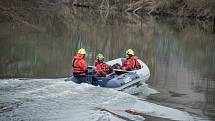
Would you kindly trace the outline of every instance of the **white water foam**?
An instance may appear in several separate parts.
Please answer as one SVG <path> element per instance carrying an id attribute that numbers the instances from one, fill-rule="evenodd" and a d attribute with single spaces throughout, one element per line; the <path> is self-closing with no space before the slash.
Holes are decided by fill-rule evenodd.
<path id="1" fill-rule="evenodd" d="M 186 112 L 181 111 L 174 109 L 140 100 L 136 97 L 127 93 L 105 88 L 97 87 L 87 84 L 76 84 L 72 82 L 64 82 L 63 79 L 38 79 L 20 80 L 16 79 L 10 80 L 0 80 L 1 88 L 9 88 L 9 90 L 5 90 L 0 96 L 0 100 L 4 97 L 8 97 L 8 99 L 2 102 L 9 105 L 14 103 L 15 100 L 20 103 L 20 105 L 12 108 L 12 111 L 4 112 L 0 114 L 3 119 L 9 119 L 8 117 L 13 120 L 54 120 L 75 121 L 79 120 L 83 121 L 87 121 L 91 120 L 96 121 L 102 120 L 100 121 L 119 121 L 123 120 L 123 119 L 113 114 L 114 113 L 130 120 L 144 120 L 144 117 L 139 115 L 133 115 L 124 111 L 131 109 L 144 114 L 164 118 L 175 120 L 188 121 L 192 121 L 192 117 Z M 147 85 L 143 85 L 147 88 L 141 89 L 149 94 L 156 92 L 152 89 L 148 88 Z M 105 110 L 100 110 L 98 109 L 107 109 Z M 107 112 L 109 111 L 113 113 Z M 15 86 L 20 85 L 17 87 Z"/>

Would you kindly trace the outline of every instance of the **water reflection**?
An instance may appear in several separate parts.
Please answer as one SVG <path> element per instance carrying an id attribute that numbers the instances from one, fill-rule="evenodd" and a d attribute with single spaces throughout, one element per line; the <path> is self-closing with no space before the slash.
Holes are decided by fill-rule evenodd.
<path id="1" fill-rule="evenodd" d="M 215 44 L 212 24 L 190 20 L 167 18 L 140 17 L 129 14 L 121 14 L 104 12 L 92 12 L 88 10 L 78 9 L 70 13 L 64 21 L 53 19 L 52 27 L 48 26 L 45 32 L 27 31 L 29 30 L 21 27 L 21 32 L 12 25 L 8 23 L 4 23 L 4 30 L 1 30 L 0 41 L 0 78 L 11 77 L 64 77 L 68 75 L 71 65 L 71 59 L 75 54 L 78 48 L 83 47 L 88 51 L 87 59 L 90 66 L 92 64 L 97 53 L 102 53 L 106 56 L 106 60 L 108 60 L 124 56 L 125 49 L 133 48 L 139 58 L 143 60 L 150 68 L 152 76 L 149 82 L 153 87 L 157 88 L 162 93 L 152 98 L 153 100 L 166 103 L 171 106 L 171 104 L 178 104 L 178 108 L 182 108 L 187 111 L 204 115 L 214 116 L 215 98 Z M 46 29 L 46 25 L 51 23 L 43 23 Z M 9 31 L 3 35 L 2 31 Z"/>
<path id="2" fill-rule="evenodd" d="M 39 32 L 14 32 L 9 35 L 2 35 L 1 44 L 1 54 L 3 58 L 1 60 L 1 77 L 43 77 L 64 76 L 68 75 L 69 69 L 71 65 L 71 58 L 76 52 L 78 48 L 83 47 L 89 52 L 87 57 L 89 65 L 93 63 L 96 53 L 101 52 L 105 55 L 107 60 L 124 56 L 125 50 L 129 48 L 134 48 L 137 54 L 141 59 L 146 51 L 147 47 L 144 41 L 148 41 L 152 40 L 152 32 L 146 33 L 150 26 L 143 26 L 143 20 L 139 18 L 138 19 L 134 18 L 130 15 L 123 17 L 123 15 L 118 15 L 112 14 L 105 17 L 107 18 L 103 18 L 103 13 L 93 13 L 83 14 L 79 12 L 79 14 L 75 14 L 66 20 L 64 24 L 64 29 L 61 27 L 62 23 L 53 22 L 53 31 L 48 26 L 47 32 L 43 33 Z M 13 30 L 13 26 L 7 25 L 8 31 Z M 59 28 L 62 32 L 57 32 Z M 83 13 L 87 13 L 85 10 Z M 6 38 L 7 40 L 3 39 Z"/>

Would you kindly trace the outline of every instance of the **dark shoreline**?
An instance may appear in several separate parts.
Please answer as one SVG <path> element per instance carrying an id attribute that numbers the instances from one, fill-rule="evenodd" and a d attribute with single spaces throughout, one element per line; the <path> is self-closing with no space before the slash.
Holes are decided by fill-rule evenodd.
<path id="1" fill-rule="evenodd" d="M 122 12 L 127 12 L 135 14 L 141 16 L 145 15 L 158 16 L 174 17 L 185 18 L 197 19 L 197 20 L 214 22 L 215 27 L 215 2 L 212 0 L 201 1 L 198 3 L 192 0 L 177 0 L 173 1 L 169 0 L 170 1 L 162 0 L 158 1 L 152 0 L 138 0 L 134 1 L 126 0 L 122 2 L 118 0 L 115 1 L 109 0 L 108 3 L 104 3 L 104 1 L 99 1 L 95 0 L 89 1 L 81 0 L 77 1 L 73 0 L 66 0 L 68 1 L 63 0 L 59 1 L 55 0 L 52 1 L 42 0 L 35 1 L 31 0 L 25 1 L 23 0 L 19 1 L 9 0 L 5 3 L 4 0 L 0 2 L 0 11 L 1 9 L 0 15 L 1 17 L 0 22 L 8 21 L 12 21 L 20 23 L 28 24 L 33 23 L 34 19 L 42 16 L 53 15 L 62 17 L 62 20 L 68 13 L 64 9 L 65 6 L 69 8 L 71 12 L 76 8 L 82 8 L 102 11 L 109 12 L 113 11 Z M 62 16 L 58 11 L 62 11 L 65 12 Z"/>

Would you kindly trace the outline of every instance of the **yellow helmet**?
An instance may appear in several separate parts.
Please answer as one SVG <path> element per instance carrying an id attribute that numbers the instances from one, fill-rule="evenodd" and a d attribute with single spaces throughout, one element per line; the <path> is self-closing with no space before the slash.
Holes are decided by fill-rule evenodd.
<path id="1" fill-rule="evenodd" d="M 99 53 L 96 57 L 96 59 L 101 60 L 105 59 L 104 58 L 104 56 L 103 55 Z"/>
<path id="2" fill-rule="evenodd" d="M 82 48 L 78 50 L 78 53 L 81 54 L 85 55 L 86 54 L 86 50 L 83 48 Z"/>
<path id="3" fill-rule="evenodd" d="M 128 49 L 126 52 L 127 55 L 134 55 L 134 51 L 132 49 Z"/>

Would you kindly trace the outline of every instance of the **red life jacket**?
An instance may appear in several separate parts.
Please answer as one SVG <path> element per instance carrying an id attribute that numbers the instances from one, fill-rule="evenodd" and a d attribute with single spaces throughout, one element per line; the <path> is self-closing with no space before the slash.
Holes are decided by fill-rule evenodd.
<path id="1" fill-rule="evenodd" d="M 140 63 L 136 60 L 138 59 L 137 56 L 131 56 L 131 57 L 126 59 L 122 68 L 124 70 L 128 70 L 129 71 L 137 69 L 140 69 L 141 67 Z"/>
<path id="2" fill-rule="evenodd" d="M 140 63 L 137 61 L 138 57 L 136 56 L 132 56 L 131 58 L 133 62 L 133 69 L 140 69 L 141 67 Z"/>
<path id="3" fill-rule="evenodd" d="M 107 77 L 105 76 L 109 73 L 110 69 L 110 66 L 107 64 L 103 62 L 101 62 L 97 60 L 95 61 L 95 65 L 98 71 L 97 74 L 97 76 L 102 77 Z"/>
<path id="4" fill-rule="evenodd" d="M 86 75 L 87 63 L 84 58 L 84 55 L 80 54 L 77 54 L 73 59 L 72 65 L 73 69 L 72 68 L 73 73 L 78 73 L 80 75 Z"/>

